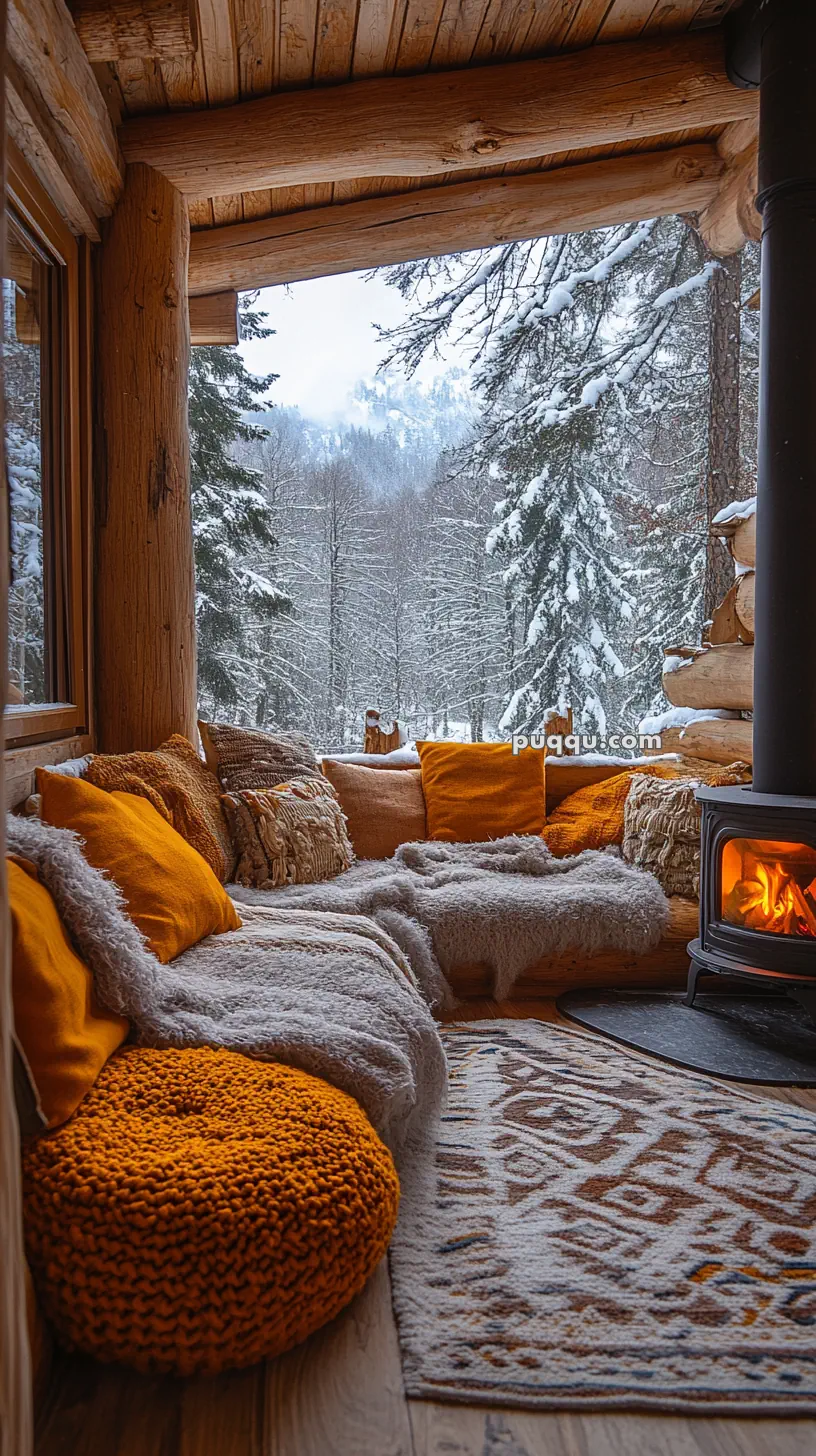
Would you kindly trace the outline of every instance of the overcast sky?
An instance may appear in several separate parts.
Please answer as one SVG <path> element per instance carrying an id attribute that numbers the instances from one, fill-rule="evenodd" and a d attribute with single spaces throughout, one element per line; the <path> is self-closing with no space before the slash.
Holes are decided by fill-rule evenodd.
<path id="1" fill-rule="evenodd" d="M 349 418 L 348 400 L 358 380 L 374 376 L 384 352 L 373 323 L 392 326 L 405 318 L 408 306 L 396 289 L 387 286 L 380 276 L 366 282 L 363 273 L 352 273 L 263 290 L 258 303 L 268 314 L 267 324 L 276 331 L 272 338 L 245 342 L 240 347 L 249 368 L 258 373 L 275 371 L 280 377 L 270 392 L 271 402 L 299 407 L 304 415 L 324 422 Z M 438 362 L 422 366 L 417 377 L 429 378 L 444 367 Z"/>

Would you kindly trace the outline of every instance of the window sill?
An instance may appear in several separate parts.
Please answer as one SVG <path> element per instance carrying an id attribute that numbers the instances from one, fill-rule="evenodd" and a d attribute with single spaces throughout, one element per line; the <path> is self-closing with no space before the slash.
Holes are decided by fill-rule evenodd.
<path id="1" fill-rule="evenodd" d="M 79 712 L 74 704 L 56 703 L 39 706 L 17 705 L 6 706 L 3 718 L 5 747 L 9 749 L 59 739 L 76 734 L 79 721 Z"/>

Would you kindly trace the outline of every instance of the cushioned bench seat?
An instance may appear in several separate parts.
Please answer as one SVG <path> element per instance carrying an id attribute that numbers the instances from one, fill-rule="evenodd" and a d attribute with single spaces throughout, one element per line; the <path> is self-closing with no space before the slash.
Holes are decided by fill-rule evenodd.
<path id="1" fill-rule="evenodd" d="M 516 981 L 510 1000 L 556 996 L 567 990 L 588 987 L 634 986 L 671 988 L 685 986 L 689 961 L 687 945 L 698 934 L 699 904 L 695 901 L 672 897 L 669 901 L 670 920 L 665 934 L 656 948 L 640 956 L 629 956 L 619 951 L 604 951 L 590 957 L 575 955 L 541 961 Z M 456 995 L 462 998 L 482 998 L 491 996 L 492 973 L 487 966 L 475 964 L 464 964 L 451 972 L 448 978 Z"/>

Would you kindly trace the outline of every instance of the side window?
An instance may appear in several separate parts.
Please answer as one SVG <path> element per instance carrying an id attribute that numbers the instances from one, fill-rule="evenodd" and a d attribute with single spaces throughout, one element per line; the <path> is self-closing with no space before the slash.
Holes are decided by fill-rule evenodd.
<path id="1" fill-rule="evenodd" d="M 8 612 L 9 704 L 42 705 L 57 700 L 57 677 L 54 650 L 54 568 L 52 544 L 53 506 L 58 493 L 59 449 L 52 430 L 59 413 L 54 395 L 60 380 L 53 377 L 54 340 L 52 325 L 59 301 L 60 269 L 13 215 L 7 213 L 6 276 L 3 281 L 6 458 L 10 493 L 11 535 L 11 580 Z"/>
<path id="2" fill-rule="evenodd" d="M 4 425 L 10 513 L 10 578 L 8 621 L 8 693 L 3 726 L 7 751 L 91 735 L 91 630 L 91 396 L 92 320 L 90 243 L 73 235 L 9 137 L 7 141 L 6 261 L 2 280 Z"/>

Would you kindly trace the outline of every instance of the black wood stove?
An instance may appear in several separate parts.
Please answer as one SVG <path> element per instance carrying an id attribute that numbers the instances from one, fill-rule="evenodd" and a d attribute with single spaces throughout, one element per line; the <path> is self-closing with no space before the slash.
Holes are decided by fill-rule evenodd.
<path id="1" fill-rule="evenodd" d="M 693 1004 L 700 974 L 719 973 L 756 982 L 763 979 L 773 984 L 773 990 L 788 990 L 816 1013 L 816 802 L 813 798 L 757 792 L 752 788 L 701 788 L 697 794 L 702 806 L 700 901 L 700 937 L 688 946 L 692 958 L 686 1004 Z"/>
<path id="2" fill-rule="evenodd" d="M 750 0 L 734 16 L 728 61 L 730 78 L 740 85 L 760 86 L 759 188 L 757 204 L 763 216 L 753 753 L 754 779 L 752 788 L 701 789 L 702 841 L 699 939 L 690 946 L 689 1004 L 701 972 L 723 972 L 788 988 L 816 1014 L 816 5 L 800 0 Z"/>

